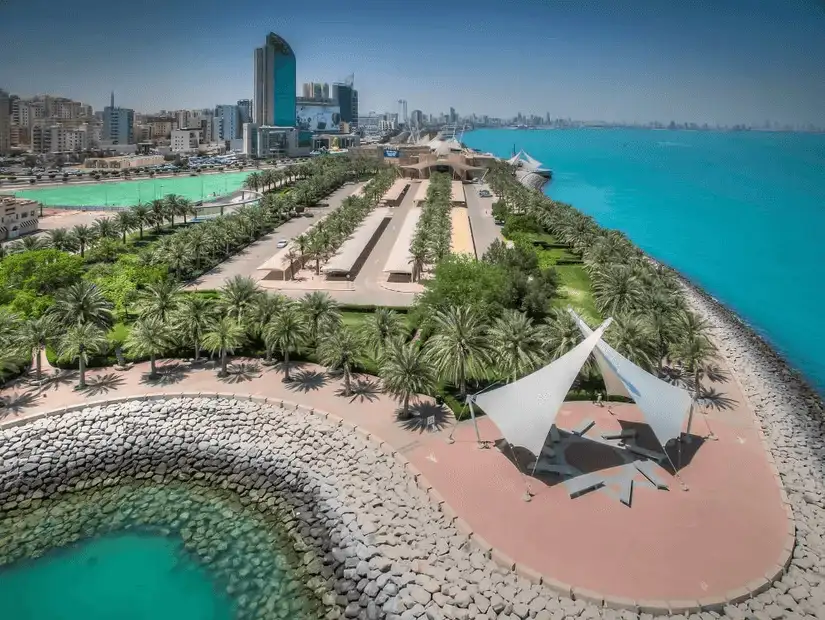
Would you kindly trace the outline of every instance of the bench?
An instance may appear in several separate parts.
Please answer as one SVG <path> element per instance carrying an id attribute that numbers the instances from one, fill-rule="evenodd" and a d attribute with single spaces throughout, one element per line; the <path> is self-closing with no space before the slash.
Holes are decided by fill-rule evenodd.
<path id="1" fill-rule="evenodd" d="M 614 431 L 602 433 L 602 438 L 606 440 L 631 439 L 636 437 L 636 429 L 624 429 L 620 431 Z"/>
<path id="2" fill-rule="evenodd" d="M 575 477 L 565 482 L 567 488 L 571 499 L 579 496 L 604 486 L 604 479 L 600 473 L 596 472 Z"/>
<path id="3" fill-rule="evenodd" d="M 556 464 L 552 463 L 543 463 L 539 462 L 536 466 L 534 472 L 550 473 L 565 476 L 574 476 L 578 471 L 567 465 Z"/>
<path id="4" fill-rule="evenodd" d="M 582 436 L 596 424 L 592 419 L 586 419 L 580 423 L 578 427 L 571 432 L 577 435 Z"/>
<path id="5" fill-rule="evenodd" d="M 632 477 L 625 477 L 621 482 L 621 486 L 619 490 L 619 501 L 629 507 L 631 506 L 633 487 L 633 481 Z"/>
<path id="6" fill-rule="evenodd" d="M 625 446 L 626 449 L 634 453 L 656 461 L 661 462 L 665 458 L 664 454 L 646 449 L 633 443 L 628 442 Z"/>
<path id="7" fill-rule="evenodd" d="M 667 490 L 669 486 L 659 478 L 655 471 L 655 465 L 650 461 L 636 461 L 634 464 L 635 468 L 649 481 L 658 489 L 663 490 Z"/>

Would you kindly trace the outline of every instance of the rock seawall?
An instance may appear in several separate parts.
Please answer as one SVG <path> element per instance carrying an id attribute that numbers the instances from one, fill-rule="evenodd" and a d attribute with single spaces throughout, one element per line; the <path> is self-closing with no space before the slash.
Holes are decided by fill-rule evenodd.
<path id="1" fill-rule="evenodd" d="M 139 400 L 91 407 L 0 430 L 0 538 L 7 542 L 0 551 L 0 564 L 38 555 L 54 547 L 127 526 L 143 526 L 181 534 L 189 550 L 211 568 L 238 603 L 239 618 L 538 618 L 542 620 L 587 612 L 594 618 L 601 612 L 582 601 L 567 600 L 497 565 L 445 516 L 398 461 L 362 435 L 314 414 L 247 401 L 207 398 L 172 398 L 163 400 Z M 201 512 L 212 498 L 221 510 Z"/>

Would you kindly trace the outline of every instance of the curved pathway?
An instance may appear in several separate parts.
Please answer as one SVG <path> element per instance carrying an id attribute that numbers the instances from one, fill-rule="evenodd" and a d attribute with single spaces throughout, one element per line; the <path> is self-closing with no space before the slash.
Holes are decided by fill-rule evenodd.
<path id="1" fill-rule="evenodd" d="M 151 394 L 230 394 L 287 400 L 334 413 L 349 423 L 391 445 L 432 488 L 431 496 L 456 515 L 481 547 L 495 548 L 494 559 L 532 579 L 539 579 L 563 592 L 580 599 L 661 611 L 666 604 L 672 609 L 696 610 L 700 600 L 707 609 L 721 609 L 726 601 L 747 595 L 741 588 L 761 589 L 785 568 L 790 552 L 788 514 L 759 433 L 748 410 L 740 406 L 708 416 L 720 441 L 704 443 L 681 472 L 691 491 L 683 492 L 676 481 L 663 471 L 671 489 L 664 492 L 638 485 L 630 508 L 602 491 L 571 500 L 564 485 L 532 481 L 533 501 L 522 502 L 526 481 L 501 451 L 477 449 L 472 425 L 462 423 L 455 432 L 456 444 L 446 442 L 453 422 L 430 401 L 420 404 L 421 416 L 405 423 L 392 414 L 397 406 L 380 392 L 374 379 L 365 377 L 352 397 L 343 397 L 340 383 L 317 366 L 306 364 L 292 370 L 297 382 L 284 385 L 279 369 L 262 366 L 259 360 L 236 360 L 229 378 L 219 380 L 211 369 L 190 369 L 186 363 L 163 362 L 164 376 L 157 382 L 148 382 L 145 362 L 121 373 L 106 368 L 89 372 L 89 387 L 83 394 L 72 389 L 75 379 L 67 375 L 38 394 L 4 392 L 12 401 L 4 421 L 15 423 L 38 413 L 110 398 Z M 588 416 L 603 430 L 638 417 L 633 405 L 614 406 L 615 416 L 589 403 L 565 403 L 559 425 L 571 429 Z M 495 440 L 501 436 L 485 419 L 479 427 L 485 439 Z M 705 425 L 697 420 L 697 434 Z"/>

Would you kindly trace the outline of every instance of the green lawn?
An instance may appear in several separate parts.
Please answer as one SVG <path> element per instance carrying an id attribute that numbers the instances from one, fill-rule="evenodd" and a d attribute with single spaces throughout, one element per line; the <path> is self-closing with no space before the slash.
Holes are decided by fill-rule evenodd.
<path id="1" fill-rule="evenodd" d="M 555 267 L 560 279 L 559 296 L 553 300 L 553 305 L 562 308 L 572 307 L 592 324 L 597 323 L 601 320 L 592 295 L 590 278 L 582 265 L 560 265 Z"/>

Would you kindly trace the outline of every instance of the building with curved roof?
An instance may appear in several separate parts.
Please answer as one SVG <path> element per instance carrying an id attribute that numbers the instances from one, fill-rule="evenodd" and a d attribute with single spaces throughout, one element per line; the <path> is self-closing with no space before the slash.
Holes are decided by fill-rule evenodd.
<path id="1" fill-rule="evenodd" d="M 260 126 L 294 127 L 296 123 L 296 89 L 297 83 L 295 54 L 289 44 L 277 34 L 271 32 L 267 35 L 265 46 L 254 50 L 254 122 Z"/>

